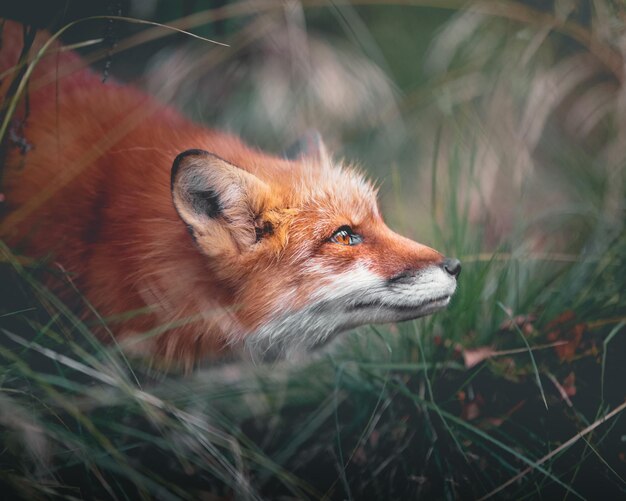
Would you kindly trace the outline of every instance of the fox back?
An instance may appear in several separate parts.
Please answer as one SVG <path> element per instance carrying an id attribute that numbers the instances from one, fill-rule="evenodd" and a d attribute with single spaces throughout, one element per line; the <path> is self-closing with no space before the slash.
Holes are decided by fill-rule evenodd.
<path id="1" fill-rule="evenodd" d="M 402 321 L 426 315 L 446 306 L 455 290 L 461 263 L 391 231 L 383 221 L 376 200 L 376 190 L 353 166 L 336 164 L 321 145 L 314 151 L 291 160 L 269 155 L 246 145 L 237 137 L 193 124 L 180 114 L 130 86 L 104 82 L 73 53 L 51 43 L 50 53 L 38 63 L 31 77 L 28 116 L 24 107 L 18 109 L 4 143 L 6 201 L 0 231 L 3 238 L 32 257 L 47 257 L 69 273 L 78 288 L 102 316 L 112 318 L 110 326 L 118 342 L 140 355 L 190 367 L 199 360 L 244 353 L 254 358 L 281 358 L 323 345 L 340 332 L 363 324 Z M 7 21 L 0 51 L 0 72 L 16 66 L 21 49 L 21 27 Z M 32 48 L 40 48 L 48 36 L 39 34 Z M 11 79 L 6 77 L 0 86 L 3 97 Z"/>

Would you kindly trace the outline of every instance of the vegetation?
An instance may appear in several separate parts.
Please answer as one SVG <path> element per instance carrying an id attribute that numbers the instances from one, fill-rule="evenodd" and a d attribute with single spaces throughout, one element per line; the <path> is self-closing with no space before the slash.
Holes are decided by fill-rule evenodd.
<path id="1" fill-rule="evenodd" d="M 230 44 L 230 51 L 181 36 L 174 41 L 167 30 L 115 20 L 114 34 L 99 38 L 107 26 L 80 22 L 66 32 L 66 44 L 100 40 L 83 49 L 118 78 L 132 80 L 141 73 L 143 86 L 196 119 L 234 130 L 254 143 L 278 152 L 308 126 L 320 129 L 337 155 L 356 159 L 381 182 L 382 206 L 393 227 L 463 260 L 459 289 L 448 311 L 406 324 L 360 328 L 306 362 L 262 366 L 230 365 L 201 368 L 190 376 L 161 372 L 138 360 L 128 360 L 113 343 L 104 346 L 90 334 L 95 322 L 107 324 L 108 318 L 79 319 L 69 304 L 86 300 L 74 287 L 72 299 L 62 301 L 44 286 L 46 273 L 59 273 L 52 262 L 34 262 L 0 241 L 0 484 L 17 498 L 213 499 L 222 496 L 261 499 L 317 499 L 598 498 L 616 499 L 626 494 L 626 429 L 624 425 L 626 366 L 626 234 L 624 227 L 626 168 L 622 37 L 626 12 L 618 2 L 559 2 L 534 8 L 535 2 L 484 2 L 441 9 L 416 2 L 335 4 L 266 2 L 229 4 L 212 11 L 196 1 L 194 12 L 181 12 L 162 0 L 144 17 Z M 128 68 L 127 61 L 147 61 L 139 68 Z M 183 64 L 173 73 L 171 62 Z"/>

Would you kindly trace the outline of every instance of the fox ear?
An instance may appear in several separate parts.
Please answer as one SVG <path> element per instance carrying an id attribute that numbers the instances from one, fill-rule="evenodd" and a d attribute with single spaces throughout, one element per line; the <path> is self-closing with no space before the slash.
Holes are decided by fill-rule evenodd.
<path id="1" fill-rule="evenodd" d="M 327 151 L 319 131 L 313 129 L 309 129 L 296 141 L 283 151 L 283 157 L 288 160 L 296 160 L 304 158 L 311 158 L 317 160 L 321 160 L 328 157 Z"/>
<path id="2" fill-rule="evenodd" d="M 214 155 L 202 150 L 188 150 L 175 157 L 171 173 L 171 187 L 173 202 L 177 212 L 188 227 L 200 248 L 209 256 L 226 253 L 239 252 L 256 242 L 255 218 L 262 210 L 269 191 L 268 186 L 254 175 Z"/>

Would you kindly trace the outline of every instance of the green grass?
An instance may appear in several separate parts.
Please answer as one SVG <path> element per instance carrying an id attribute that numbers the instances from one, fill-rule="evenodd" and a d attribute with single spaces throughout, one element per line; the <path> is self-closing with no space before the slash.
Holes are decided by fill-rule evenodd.
<path id="1" fill-rule="evenodd" d="M 197 499 L 209 495 L 261 499 L 475 499 L 489 494 L 512 499 L 595 498 L 622 498 L 626 493 L 626 442 L 623 407 L 626 396 L 626 235 L 624 228 L 625 172 L 619 150 L 623 130 L 618 114 L 611 111 L 586 136 L 576 139 L 563 129 L 572 121 L 567 114 L 594 85 L 611 79 L 601 72 L 562 96 L 564 105 L 554 105 L 531 149 L 510 150 L 504 124 L 520 124 L 538 79 L 573 53 L 589 48 L 561 34 L 542 35 L 544 24 L 487 16 L 463 38 L 445 71 L 402 68 L 413 54 L 411 47 L 394 45 L 393 20 L 432 19 L 426 48 L 420 33 L 419 55 L 442 61 L 437 47 L 459 31 L 464 11 L 443 14 L 435 9 L 372 7 L 306 11 L 313 29 L 341 36 L 340 25 L 354 28 L 347 38 L 369 56 L 375 44 L 401 87 L 396 116 L 387 109 L 372 123 L 362 123 L 341 134 L 323 119 L 320 126 L 382 180 L 383 207 L 392 225 L 464 261 L 458 290 L 449 309 L 426 319 L 392 326 L 366 326 L 345 335 L 333 349 L 314 355 L 309 362 L 256 367 L 232 365 L 201 369 L 189 376 L 161 372 L 138 360 L 128 360 L 114 343 L 102 344 L 91 335 L 94 324 L 108 319 L 80 320 L 68 305 L 85 300 L 75 288 L 63 302 L 43 285 L 47 264 L 22 260 L 17 251 L 0 242 L 0 485 L 17 498 Z M 235 90 L 218 120 L 253 138 L 258 125 L 235 112 L 255 95 L 248 82 Z M 499 193 L 487 193 L 485 143 L 495 142 Z M 590 14 L 574 11 L 568 19 L 582 27 L 609 22 L 598 9 Z M 510 182 L 521 168 L 514 160 L 529 150 L 535 163 L 520 186 Z M 280 134 L 270 127 L 259 132 L 259 142 L 280 149 Z M 461 98 L 467 88 L 454 83 L 482 77 L 483 85 L 472 98 Z M 498 231 L 498 218 L 513 206 L 507 229 Z M 479 363 L 467 363 L 485 347 L 493 351 Z M 597 32 L 589 31 L 605 48 L 613 49 Z M 297 94 L 289 113 L 308 113 L 298 107 Z M 228 34 L 236 39 L 241 26 L 234 24 Z M 197 111 L 212 119 L 215 109 Z"/>

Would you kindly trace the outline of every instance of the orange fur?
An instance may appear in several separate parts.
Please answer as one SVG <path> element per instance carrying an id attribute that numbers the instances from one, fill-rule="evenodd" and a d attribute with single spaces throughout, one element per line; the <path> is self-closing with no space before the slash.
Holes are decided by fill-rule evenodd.
<path id="1" fill-rule="evenodd" d="M 359 263 L 366 263 L 369 271 L 385 279 L 443 262 L 440 253 L 397 235 L 386 227 L 378 211 L 373 188 L 355 170 L 335 166 L 325 154 L 290 162 L 249 148 L 236 137 L 192 124 L 176 112 L 131 87 L 100 80 L 100 76 L 80 66 L 80 59 L 69 51 L 44 57 L 30 82 L 30 113 L 21 132 L 33 149 L 24 155 L 12 144 L 6 143 L 5 182 L 8 212 L 2 220 L 1 233 L 12 245 L 23 245 L 29 255 L 38 257 L 50 255 L 75 277 L 75 283 L 103 316 L 150 308 L 132 319 L 111 324 L 119 341 L 137 340 L 139 334 L 160 329 L 164 331 L 136 343 L 136 352 L 189 367 L 197 361 L 226 354 L 238 349 L 247 336 L 265 326 L 277 310 L 302 310 L 331 279 Z M 218 210 L 228 189 L 237 197 L 243 189 L 245 206 L 235 205 L 215 218 L 196 213 L 183 181 L 174 185 L 175 207 L 170 189 L 170 170 L 177 154 L 196 147 L 220 157 L 190 157 L 183 168 L 217 173 Z M 1 72 L 16 64 L 21 44 L 21 29 L 13 23 L 6 23 L 0 55 Z M 334 229 L 347 224 L 364 238 L 362 245 L 348 246 L 327 244 Z M 189 187 L 198 179 L 185 170 Z M 218 185 L 230 175 L 234 184 Z M 35 45 L 40 47 L 46 36 L 40 34 Z M 3 95 L 8 87 L 8 77 L 0 88 Z M 255 239 L 255 231 L 270 230 Z"/>

